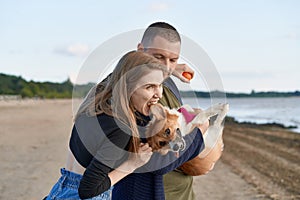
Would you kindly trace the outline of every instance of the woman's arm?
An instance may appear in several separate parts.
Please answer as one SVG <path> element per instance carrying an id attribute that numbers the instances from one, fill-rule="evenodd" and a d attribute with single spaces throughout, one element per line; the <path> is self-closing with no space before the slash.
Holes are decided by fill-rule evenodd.
<path id="1" fill-rule="evenodd" d="M 78 139 L 80 143 L 74 143 L 73 146 L 74 149 L 78 148 L 78 158 L 83 160 L 86 159 L 83 166 L 86 168 L 83 174 L 78 190 L 80 198 L 84 199 L 96 196 L 108 190 L 111 186 L 111 181 L 108 175 L 111 171 L 121 165 L 129 157 L 126 150 L 131 138 L 130 132 L 127 132 L 118 127 L 114 118 L 103 114 L 96 117 L 97 118 L 85 117 L 79 118 L 76 122 L 76 128 L 78 131 Z M 86 149 L 90 154 L 90 158 L 85 158 L 87 154 L 82 154 L 81 149 Z M 79 148 L 80 144 L 84 147 Z"/>
<path id="2" fill-rule="evenodd" d="M 89 198 L 95 197 L 108 190 L 111 186 L 115 184 L 123 178 L 134 171 L 136 169 L 148 162 L 152 154 L 152 148 L 147 144 L 141 144 L 139 148 L 138 153 L 134 154 L 132 152 L 129 156 L 128 160 L 125 161 L 113 170 L 110 170 L 113 168 L 106 165 L 94 158 L 90 164 L 86 169 L 81 180 L 80 185 L 78 190 L 80 198 L 84 199 Z M 106 159 L 106 164 L 114 164 Z"/>
<path id="3" fill-rule="evenodd" d="M 91 198 L 100 194 L 106 191 L 111 187 L 111 183 L 108 174 L 110 170 L 111 169 L 97 160 L 97 159 L 93 158 L 93 159 L 89 165 L 86 169 L 80 182 L 80 184 L 78 190 L 79 196 L 82 200 L 83 199 Z"/>

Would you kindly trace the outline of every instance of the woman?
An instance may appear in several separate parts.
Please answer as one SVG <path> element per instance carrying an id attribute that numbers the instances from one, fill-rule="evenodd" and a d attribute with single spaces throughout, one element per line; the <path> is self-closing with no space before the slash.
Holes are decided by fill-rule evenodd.
<path id="1" fill-rule="evenodd" d="M 149 120 L 149 109 L 151 105 L 157 103 L 162 94 L 162 82 L 169 74 L 164 67 L 153 57 L 144 53 L 132 51 L 122 57 L 111 75 L 103 82 L 97 85 L 96 89 L 88 95 L 78 112 L 74 124 L 70 141 L 68 157 L 66 168 L 61 170 L 62 176 L 54 186 L 46 200 L 57 199 L 110 199 L 113 185 L 129 174 L 149 161 L 152 154 L 152 150 L 149 145 L 140 142 L 140 134 L 138 129 L 138 125 L 144 126 Z"/>

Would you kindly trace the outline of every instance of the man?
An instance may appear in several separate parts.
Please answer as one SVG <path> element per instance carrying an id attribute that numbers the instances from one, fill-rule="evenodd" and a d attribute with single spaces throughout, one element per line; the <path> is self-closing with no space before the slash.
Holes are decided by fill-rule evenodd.
<path id="1" fill-rule="evenodd" d="M 162 62 L 166 66 L 172 70 L 173 70 L 173 75 L 180 79 L 182 81 L 187 83 L 190 81 L 182 76 L 182 72 L 188 72 L 194 74 L 190 67 L 185 64 L 178 64 L 177 62 L 179 58 L 180 53 L 181 41 L 180 36 L 176 29 L 169 24 L 162 22 L 158 22 L 150 25 L 146 30 L 142 39 L 141 43 L 138 44 L 138 50 L 143 51 L 152 55 Z M 165 196 L 167 200 L 191 200 L 195 199 L 195 198 L 192 186 L 193 181 L 193 177 L 185 174 L 179 170 L 175 170 L 165 175 L 164 176 L 164 182 Z M 171 108 L 179 107 L 182 103 L 180 95 L 178 89 L 173 81 L 170 78 L 165 81 L 164 86 L 164 90 L 163 97 L 160 103 Z M 210 169 L 211 170 L 216 160 L 212 160 L 208 159 L 201 161 L 206 166 L 211 166 Z M 202 133 L 204 133 L 208 127 L 208 123 L 200 127 Z M 220 155 L 221 155 L 222 149 L 216 146 L 215 153 Z"/>
<path id="2" fill-rule="evenodd" d="M 180 156 L 176 157 L 174 153 L 169 153 L 163 156 L 158 153 L 154 153 L 148 163 L 133 173 L 127 176 L 114 185 L 112 196 L 112 200 L 124 200 L 128 199 L 133 200 L 152 200 L 157 199 L 161 200 L 165 199 L 163 180 L 163 175 L 178 168 L 184 163 L 196 157 L 204 147 L 203 142 L 202 133 L 196 130 L 184 137 L 186 141 L 187 147 L 186 149 L 180 152 Z M 180 49 L 180 39 L 179 35 L 176 31 L 160 27 L 161 25 L 165 26 L 167 23 L 155 23 L 154 26 L 158 25 L 159 26 L 158 30 L 164 30 L 157 35 L 157 28 L 152 26 L 147 29 L 141 42 L 138 46 L 138 51 L 143 51 L 152 55 L 159 60 L 167 67 L 173 71 L 177 70 L 177 74 L 181 74 L 180 70 L 185 70 L 186 65 L 177 66 L 177 61 L 179 57 Z M 180 96 L 177 88 L 174 82 L 170 78 L 165 82 L 164 91 L 165 97 L 163 101 L 167 101 L 171 105 L 176 103 L 176 107 L 181 104 L 176 102 L 176 98 Z M 181 79 L 188 82 L 189 81 L 183 78 Z"/>
<path id="3" fill-rule="evenodd" d="M 124 178 L 114 186 L 112 197 L 113 200 L 136 199 L 136 200 L 147 199 L 165 199 L 187 200 L 194 199 L 194 194 L 192 188 L 192 184 L 193 180 L 192 176 L 188 176 L 177 170 L 173 171 L 185 162 L 186 162 L 196 157 L 204 147 L 203 142 L 202 134 L 197 128 L 193 132 L 185 137 L 187 144 L 187 148 L 182 152 L 178 158 L 174 158 L 175 156 L 171 153 L 170 153 L 163 157 L 157 154 L 153 154 L 152 158 L 143 169 Z M 164 22 L 158 22 L 150 25 L 146 30 L 143 36 L 141 43 L 138 44 L 138 50 L 143 51 L 153 56 L 159 60 L 167 67 L 172 70 L 174 75 L 184 82 L 188 82 L 190 81 L 182 76 L 182 72 L 186 71 L 191 73 L 193 75 L 194 72 L 185 64 L 177 64 L 179 57 L 181 45 L 181 41 L 180 36 L 174 27 Z M 163 98 L 161 100 L 162 104 L 171 108 L 178 107 L 182 104 L 179 91 L 172 79 L 168 78 L 163 84 L 164 88 Z M 205 132 L 208 126 L 208 122 L 200 128 L 203 133 Z M 172 172 L 163 178 L 163 175 L 171 171 Z M 145 169 L 151 169 L 146 172 Z M 166 162 L 163 164 L 159 163 L 161 162 Z"/>

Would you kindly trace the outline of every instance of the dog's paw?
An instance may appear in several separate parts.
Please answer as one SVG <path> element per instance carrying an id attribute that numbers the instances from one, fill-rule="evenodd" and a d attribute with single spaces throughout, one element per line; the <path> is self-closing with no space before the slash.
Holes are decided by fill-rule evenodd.
<path id="1" fill-rule="evenodd" d="M 219 108 L 219 111 L 216 118 L 213 123 L 214 124 L 221 125 L 224 120 L 225 117 L 229 110 L 229 104 L 227 103 L 223 104 L 217 104 L 219 105 L 218 110 Z"/>
<path id="2" fill-rule="evenodd" d="M 225 110 L 226 110 L 226 108 L 228 105 L 228 103 L 220 103 L 212 105 L 209 109 L 208 107 L 209 110 L 220 111 L 218 112 Z"/>

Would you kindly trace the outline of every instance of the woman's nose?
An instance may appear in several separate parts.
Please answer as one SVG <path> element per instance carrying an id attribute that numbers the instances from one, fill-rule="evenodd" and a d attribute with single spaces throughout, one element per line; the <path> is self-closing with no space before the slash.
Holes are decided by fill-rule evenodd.
<path id="1" fill-rule="evenodd" d="M 162 87 L 159 87 L 155 90 L 154 97 L 158 98 L 162 98 Z"/>

